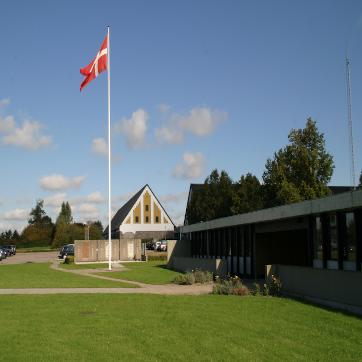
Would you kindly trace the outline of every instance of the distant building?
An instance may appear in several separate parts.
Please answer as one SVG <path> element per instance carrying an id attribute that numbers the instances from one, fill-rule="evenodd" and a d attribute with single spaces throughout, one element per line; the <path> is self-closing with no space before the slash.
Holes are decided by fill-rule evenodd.
<path id="1" fill-rule="evenodd" d="M 166 238 L 170 239 L 174 239 L 174 224 L 161 204 L 148 185 L 146 185 L 121 208 L 116 213 L 111 222 L 111 237 L 123 239 L 126 238 L 148 239 L 155 238 L 162 239 Z M 104 238 L 108 238 L 109 227 L 108 225 L 103 234 Z"/>

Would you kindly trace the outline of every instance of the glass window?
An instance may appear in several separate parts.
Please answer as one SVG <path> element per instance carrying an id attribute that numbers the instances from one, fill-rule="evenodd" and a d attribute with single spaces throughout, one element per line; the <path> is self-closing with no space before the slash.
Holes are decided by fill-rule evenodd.
<path id="1" fill-rule="evenodd" d="M 323 258 L 323 253 L 322 238 L 321 221 L 320 217 L 316 217 L 315 219 L 314 230 L 314 259 L 317 259 L 322 260 Z"/>
<path id="2" fill-rule="evenodd" d="M 160 222 L 159 221 L 159 217 L 157 216 L 156 216 L 156 223 Z"/>
<path id="3" fill-rule="evenodd" d="M 146 223 L 150 222 L 149 221 L 149 217 L 147 216 L 146 216 Z"/>
<path id="4" fill-rule="evenodd" d="M 337 221 L 336 214 L 334 213 L 329 215 L 327 219 L 329 222 L 329 246 L 328 259 L 331 260 L 338 260 L 338 244 L 337 225 Z"/>
<path id="5" fill-rule="evenodd" d="M 149 211 L 149 205 L 144 206 L 146 207 L 146 211 Z"/>
<path id="6" fill-rule="evenodd" d="M 346 245 L 347 249 L 347 260 L 350 261 L 356 261 L 355 244 L 354 223 L 354 214 L 352 213 L 346 213 L 346 217 L 347 237 L 347 241 Z"/>
<path id="7" fill-rule="evenodd" d="M 139 217 L 137 215 L 136 217 L 135 220 L 136 218 L 136 223 L 140 222 L 139 221 Z"/>

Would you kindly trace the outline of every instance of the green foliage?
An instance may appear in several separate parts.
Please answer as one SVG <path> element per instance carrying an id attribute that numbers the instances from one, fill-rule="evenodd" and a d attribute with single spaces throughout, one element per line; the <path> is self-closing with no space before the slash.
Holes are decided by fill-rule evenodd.
<path id="1" fill-rule="evenodd" d="M 261 296 L 261 294 L 260 285 L 258 283 L 254 283 L 254 288 L 251 292 L 251 293 L 253 296 L 257 296 L 257 297 Z"/>
<path id="2" fill-rule="evenodd" d="M 73 220 L 71 208 L 67 200 L 66 204 L 63 200 L 63 202 L 61 208 L 61 210 L 58 216 L 56 223 L 61 222 L 66 224 L 67 225 L 71 225 L 73 222 Z"/>
<path id="3" fill-rule="evenodd" d="M 175 274 L 173 278 L 173 283 L 183 285 L 181 284 L 191 285 L 195 283 L 205 283 L 213 281 L 213 273 L 209 271 L 203 271 L 199 269 L 194 270 L 187 270 L 185 274 L 179 273 L 180 274 Z"/>
<path id="4" fill-rule="evenodd" d="M 229 295 L 233 294 L 242 295 L 244 294 L 238 294 L 240 293 L 243 286 L 242 283 L 238 277 L 239 276 L 231 277 L 229 273 L 226 279 L 222 279 L 217 276 L 215 278 L 215 284 L 213 287 L 213 294 L 224 295 Z"/>
<path id="5" fill-rule="evenodd" d="M 257 177 L 252 175 L 250 172 L 246 176 L 242 175 L 240 181 L 234 184 L 232 195 L 232 201 L 231 212 L 234 214 L 240 214 L 254 211 L 258 210 L 263 209 L 264 205 L 263 187 Z"/>
<path id="6" fill-rule="evenodd" d="M 67 225 L 63 219 L 60 219 L 57 221 L 55 235 L 52 243 L 52 247 L 54 248 L 58 248 L 65 245 L 74 243 L 74 240 L 84 240 L 84 234 L 82 228 L 75 224 L 73 224 Z"/>
<path id="7" fill-rule="evenodd" d="M 280 280 L 273 275 L 272 276 L 272 280 L 271 293 L 274 295 L 279 297 L 281 294 L 282 284 Z"/>
<path id="8" fill-rule="evenodd" d="M 35 208 L 31 210 L 29 217 L 28 222 L 29 225 L 33 225 L 38 223 L 42 223 L 43 219 L 43 218 L 46 214 L 44 210 L 43 209 L 44 200 L 42 199 L 37 199 Z"/>
<path id="9" fill-rule="evenodd" d="M 357 187 L 357 189 L 362 189 L 362 170 L 359 178 L 359 183 Z"/>
<path id="10" fill-rule="evenodd" d="M 74 264 L 74 256 L 70 255 L 68 257 L 67 255 L 64 261 L 65 264 Z"/>
<path id="11" fill-rule="evenodd" d="M 267 207 L 271 207 L 326 196 L 332 194 L 327 186 L 332 176 L 334 167 L 333 162 L 333 157 L 325 151 L 325 144 L 324 135 L 319 133 L 315 122 L 308 118 L 306 128 L 297 130 L 292 129 L 288 137 L 290 144 L 274 153 L 274 160 L 268 159 L 265 165 L 266 169 L 263 174 L 263 179 L 265 187 L 265 199 Z"/>
<path id="12" fill-rule="evenodd" d="M 149 255 L 148 257 L 148 261 L 167 261 L 167 255 L 163 254 L 159 255 Z"/>
<path id="13" fill-rule="evenodd" d="M 189 224 L 197 223 L 202 221 L 206 221 L 228 216 L 232 215 L 230 207 L 231 207 L 232 200 L 233 182 L 226 172 L 222 171 L 220 176 L 216 168 L 205 180 L 203 187 L 196 189 L 192 195 L 191 200 L 187 207 L 186 213 Z"/>

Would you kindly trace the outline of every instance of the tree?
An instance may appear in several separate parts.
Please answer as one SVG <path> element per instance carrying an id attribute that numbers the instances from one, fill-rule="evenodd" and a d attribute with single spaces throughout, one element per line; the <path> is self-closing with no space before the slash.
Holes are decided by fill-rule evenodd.
<path id="1" fill-rule="evenodd" d="M 334 168 L 333 162 L 333 158 L 325 149 L 325 144 L 324 135 L 319 133 L 315 122 L 309 118 L 305 128 L 297 130 L 292 129 L 288 137 L 290 144 L 274 153 L 273 161 L 268 158 L 263 175 L 263 179 L 265 187 L 266 208 L 325 196 L 332 194 L 327 186 L 332 176 Z"/>
<path id="2" fill-rule="evenodd" d="M 68 202 L 68 200 L 65 204 L 64 200 L 61 206 L 61 210 L 58 216 L 57 221 L 57 222 L 61 219 L 64 221 L 66 225 L 69 225 L 73 223 L 73 220 L 71 208 Z"/>
<path id="3" fill-rule="evenodd" d="M 242 175 L 239 182 L 234 184 L 234 188 L 232 194 L 232 201 L 231 212 L 234 214 L 240 214 L 254 211 L 262 209 L 264 207 L 263 194 L 263 186 L 255 175 L 254 177 L 250 172 L 246 176 Z"/>
<path id="4" fill-rule="evenodd" d="M 231 211 L 233 182 L 226 172 L 222 171 L 220 176 L 216 168 L 205 180 L 203 186 L 195 190 L 191 197 L 191 201 L 187 206 L 186 214 L 189 224 L 191 224 L 215 219 L 232 215 Z"/>
<path id="5" fill-rule="evenodd" d="M 44 200 L 42 199 L 37 199 L 35 208 L 31 210 L 29 217 L 28 222 L 29 225 L 33 225 L 37 223 L 41 223 L 44 216 L 46 214 L 44 210 L 43 209 Z"/>
<path id="6" fill-rule="evenodd" d="M 361 174 L 359 178 L 359 186 L 358 184 L 357 189 L 362 189 L 362 172 L 361 170 Z"/>

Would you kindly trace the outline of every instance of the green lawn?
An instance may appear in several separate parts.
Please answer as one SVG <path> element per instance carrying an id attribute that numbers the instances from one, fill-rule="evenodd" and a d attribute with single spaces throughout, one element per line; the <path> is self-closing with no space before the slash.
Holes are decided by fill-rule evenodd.
<path id="1" fill-rule="evenodd" d="M 196 296 L 176 296 L 141 294 L 59 294 L 55 295 L 0 295 L 2 310 L 2 324 L 0 330 L 1 349 L 0 360 L 9 361 L 186 361 L 333 361 L 362 361 L 362 319 L 348 314 L 286 298 L 262 298 L 212 295 Z"/>
<path id="2" fill-rule="evenodd" d="M 89 276 L 78 275 L 73 273 L 56 270 L 50 268 L 51 263 L 30 263 L 28 264 L 2 265 L 0 267 L 0 289 L 35 288 L 123 288 L 140 287 L 137 285 L 96 278 Z"/>
<path id="3" fill-rule="evenodd" d="M 59 266 L 60 268 L 68 270 L 75 270 L 90 269 L 109 268 L 109 264 L 108 263 L 104 263 L 84 264 L 66 264 L 63 262 L 59 264 Z"/>
<path id="4" fill-rule="evenodd" d="M 117 279 L 121 279 L 131 281 L 135 281 L 144 283 L 149 284 L 167 284 L 172 283 L 173 277 L 177 272 L 173 270 L 167 269 L 167 261 L 150 261 L 148 262 L 135 262 L 125 263 L 122 265 L 132 270 L 122 271 L 98 272 L 92 274 L 105 276 Z"/>

